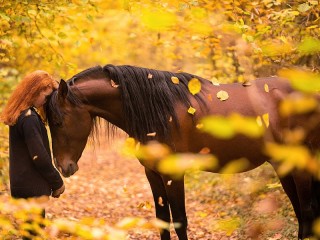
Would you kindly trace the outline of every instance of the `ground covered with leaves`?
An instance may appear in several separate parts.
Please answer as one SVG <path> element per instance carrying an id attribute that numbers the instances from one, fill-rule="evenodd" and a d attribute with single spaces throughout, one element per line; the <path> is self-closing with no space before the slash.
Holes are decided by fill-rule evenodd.
<path id="1" fill-rule="evenodd" d="M 194 172 L 186 174 L 186 201 L 189 224 L 189 239 L 267 239 L 271 240 L 286 239 L 295 239 L 297 235 L 297 223 L 291 206 L 279 183 L 272 168 L 267 164 L 253 171 L 230 176 L 201 172 Z M 144 169 L 136 159 L 125 157 L 119 151 L 120 145 L 118 140 L 107 144 L 101 142 L 99 147 L 87 147 L 79 163 L 80 170 L 71 178 L 65 179 L 66 191 L 59 199 L 51 199 L 46 211 L 48 219 L 64 218 L 76 222 L 83 218 L 92 219 L 104 219 L 111 227 L 127 217 L 139 217 L 151 221 L 154 217 L 154 206 L 150 188 L 144 173 Z M 158 231 L 136 229 L 130 229 L 127 239 L 159 239 Z M 172 230 L 173 239 L 178 239 Z M 63 238 L 68 239 L 67 235 Z"/>

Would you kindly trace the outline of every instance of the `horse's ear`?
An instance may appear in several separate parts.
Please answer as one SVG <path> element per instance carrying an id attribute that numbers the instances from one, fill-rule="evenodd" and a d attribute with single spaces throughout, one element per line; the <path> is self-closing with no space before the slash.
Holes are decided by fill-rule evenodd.
<path id="1" fill-rule="evenodd" d="M 61 79 L 60 84 L 59 82 L 58 93 L 58 99 L 63 101 L 66 97 L 68 93 L 68 87 L 66 82 L 64 81 L 66 80 Z"/>

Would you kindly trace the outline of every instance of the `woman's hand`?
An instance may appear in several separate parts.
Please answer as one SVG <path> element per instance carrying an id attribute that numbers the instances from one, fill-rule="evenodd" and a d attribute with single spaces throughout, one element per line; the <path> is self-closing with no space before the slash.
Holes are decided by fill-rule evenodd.
<path id="1" fill-rule="evenodd" d="M 54 191 L 53 191 L 51 196 L 55 198 L 59 198 L 61 194 L 65 191 L 65 186 L 63 183 L 62 187 L 61 187 L 58 189 Z"/>

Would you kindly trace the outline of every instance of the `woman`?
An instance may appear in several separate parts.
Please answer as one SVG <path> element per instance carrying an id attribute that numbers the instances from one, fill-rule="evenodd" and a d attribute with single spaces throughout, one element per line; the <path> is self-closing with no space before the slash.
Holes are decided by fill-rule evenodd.
<path id="1" fill-rule="evenodd" d="M 57 83 L 47 72 L 38 70 L 25 76 L 14 91 L 8 101 L 1 115 L 1 122 L 9 126 L 9 164 L 10 188 L 12 197 L 17 198 L 33 198 L 43 196 L 51 196 L 57 198 L 64 192 L 65 188 L 63 181 L 60 175 L 53 165 L 52 161 L 47 132 L 45 126 L 45 112 L 43 107 L 47 98 L 56 87 Z"/>

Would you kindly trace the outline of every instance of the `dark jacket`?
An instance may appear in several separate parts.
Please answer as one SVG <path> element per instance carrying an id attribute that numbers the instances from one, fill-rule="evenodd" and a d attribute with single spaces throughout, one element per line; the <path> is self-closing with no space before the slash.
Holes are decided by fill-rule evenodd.
<path id="1" fill-rule="evenodd" d="M 63 181 L 57 170 L 53 167 L 47 132 L 45 126 L 40 117 L 32 107 L 22 112 L 14 126 L 10 126 L 9 133 L 9 153 L 10 159 L 9 166 L 11 195 L 15 198 L 24 198 L 35 197 L 45 195 L 50 196 L 52 191 L 59 189 L 63 185 Z"/>

